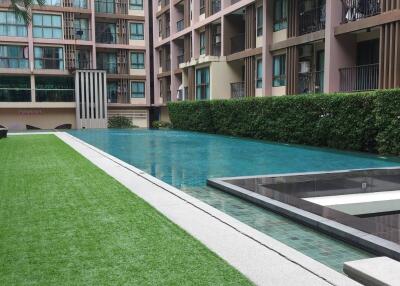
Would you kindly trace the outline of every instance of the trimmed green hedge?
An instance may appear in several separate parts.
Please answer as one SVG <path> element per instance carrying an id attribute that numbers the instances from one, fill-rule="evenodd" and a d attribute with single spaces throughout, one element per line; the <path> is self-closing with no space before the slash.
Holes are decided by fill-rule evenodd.
<path id="1" fill-rule="evenodd" d="M 174 128 L 184 130 L 205 132 L 254 138 L 287 143 L 313 145 L 348 150 L 378 152 L 385 154 L 400 154 L 400 90 L 385 90 L 374 92 L 343 94 L 328 94 L 254 98 L 231 100 L 196 101 L 174 102 L 168 104 L 169 114 Z"/>

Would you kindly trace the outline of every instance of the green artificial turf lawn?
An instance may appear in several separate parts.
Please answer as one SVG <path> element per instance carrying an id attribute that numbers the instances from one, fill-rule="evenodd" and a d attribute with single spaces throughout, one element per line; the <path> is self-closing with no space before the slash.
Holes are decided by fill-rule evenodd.
<path id="1" fill-rule="evenodd" d="M 80 155 L 56 137 L 52 135 L 33 135 L 31 136 L 12 136 L 6 139 L 0 140 L 0 285 L 201 285 L 246 285 L 251 284 L 245 277 L 199 242 Z"/>

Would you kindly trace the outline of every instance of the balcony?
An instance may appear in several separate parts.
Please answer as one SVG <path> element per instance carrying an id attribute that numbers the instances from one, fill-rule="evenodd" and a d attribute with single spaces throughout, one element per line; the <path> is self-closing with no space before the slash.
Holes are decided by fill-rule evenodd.
<path id="1" fill-rule="evenodd" d="M 237 98 L 241 98 L 245 97 L 245 92 L 244 94 L 245 87 L 245 83 L 243 82 L 238 82 L 234 83 L 231 83 L 231 98 L 233 99 Z"/>
<path id="2" fill-rule="evenodd" d="M 39 102 L 73 102 L 75 101 L 75 97 L 74 90 L 72 89 L 36 89 L 36 101 Z"/>
<path id="3" fill-rule="evenodd" d="M 72 3 L 72 7 L 77 8 L 83 9 L 87 9 L 88 7 L 88 1 L 86 0 L 73 0 Z"/>
<path id="4" fill-rule="evenodd" d="M 370 0 L 366 1 L 354 0 L 342 0 L 342 23 L 346 23 L 359 20 L 365 18 L 380 14 L 381 12 L 380 0 Z"/>
<path id="5" fill-rule="evenodd" d="M 76 40 L 89 41 L 91 40 L 91 33 L 89 28 L 75 28 L 75 38 Z"/>
<path id="6" fill-rule="evenodd" d="M 117 33 L 113 31 L 106 31 L 100 32 L 96 31 L 96 43 L 114 44 L 117 42 Z"/>
<path id="7" fill-rule="evenodd" d="M 302 35 L 310 33 L 319 31 L 325 29 L 325 6 L 320 6 L 322 7 L 317 7 L 306 11 L 300 12 L 299 17 L 299 34 Z"/>
<path id="8" fill-rule="evenodd" d="M 221 44 L 220 42 L 218 43 L 214 43 L 212 46 L 212 55 L 215 56 L 219 56 L 217 57 L 221 56 Z"/>
<path id="9" fill-rule="evenodd" d="M 0 102 L 31 102 L 31 89 L 29 88 L 0 88 Z"/>
<path id="10" fill-rule="evenodd" d="M 177 32 L 181 31 L 185 28 L 184 25 L 184 20 L 182 19 L 178 21 L 177 22 Z"/>
<path id="11" fill-rule="evenodd" d="M 92 66 L 92 62 L 89 60 L 77 60 L 76 59 L 75 64 L 76 69 L 83 70 L 89 70 L 93 68 Z"/>
<path id="12" fill-rule="evenodd" d="M 113 62 L 101 62 L 101 61 L 97 63 L 98 66 L 96 67 L 100 70 L 104 70 L 109 74 L 118 74 L 118 70 L 117 63 Z"/>
<path id="13" fill-rule="evenodd" d="M 379 78 L 379 64 L 378 63 L 374 64 L 364 65 L 339 69 L 340 75 L 340 91 L 345 92 L 366 91 L 370 90 L 374 90 L 378 88 Z"/>
<path id="14" fill-rule="evenodd" d="M 316 72 L 299 73 L 298 78 L 298 92 L 303 94 L 306 93 L 322 93 L 323 91 L 324 79 L 324 72 L 322 71 L 318 71 Z"/>
<path id="15" fill-rule="evenodd" d="M 231 54 L 233 54 L 245 50 L 245 34 L 240 34 L 231 38 Z"/>
<path id="16" fill-rule="evenodd" d="M 18 58 L 0 58 L 0 68 L 20 69 L 27 69 L 29 68 L 29 64 L 28 59 Z"/>
<path id="17" fill-rule="evenodd" d="M 221 0 L 212 0 L 212 14 L 214 14 L 220 11 L 221 9 Z"/>
<path id="18" fill-rule="evenodd" d="M 178 65 L 184 63 L 184 54 L 181 54 L 177 56 L 177 59 Z"/>

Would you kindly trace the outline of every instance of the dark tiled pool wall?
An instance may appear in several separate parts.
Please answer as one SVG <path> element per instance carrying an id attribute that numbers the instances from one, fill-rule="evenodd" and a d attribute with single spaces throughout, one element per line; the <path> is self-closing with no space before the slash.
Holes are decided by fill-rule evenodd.
<path id="1" fill-rule="evenodd" d="M 323 206 L 301 199 L 311 197 L 338 195 L 400 190 L 400 169 L 382 169 L 347 171 L 342 171 L 330 173 L 312 173 L 288 175 L 229 178 L 221 180 L 229 185 L 239 187 L 259 195 L 316 215 L 321 218 L 347 226 L 355 230 L 354 233 L 358 230 L 363 232 L 384 239 L 376 243 L 385 244 L 386 241 L 395 243 L 396 252 L 392 257 L 399 259 L 400 255 L 397 250 L 400 250 L 400 215 L 396 212 L 384 214 L 379 214 L 375 216 L 354 216 Z M 237 190 L 229 192 L 260 205 L 267 206 L 271 209 L 271 205 L 260 199 L 260 197 L 244 194 Z M 291 217 L 317 228 L 323 229 L 322 225 L 315 221 L 308 218 L 296 215 Z M 288 216 L 288 212 L 282 208 L 272 208 L 272 209 Z M 347 236 L 338 230 L 337 234 L 343 238 Z M 357 241 L 357 237 L 353 237 L 349 240 L 353 243 Z M 359 246 L 369 245 L 371 242 L 363 243 Z M 376 250 L 374 246 L 369 250 Z M 385 251 L 383 254 L 388 255 Z"/>

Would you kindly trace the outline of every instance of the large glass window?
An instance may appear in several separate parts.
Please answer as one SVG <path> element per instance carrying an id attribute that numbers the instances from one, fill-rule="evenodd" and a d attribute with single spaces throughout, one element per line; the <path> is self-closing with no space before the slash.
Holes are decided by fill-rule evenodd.
<path id="1" fill-rule="evenodd" d="M 257 59 L 257 63 L 256 78 L 257 76 L 256 81 L 256 88 L 262 88 L 262 80 L 263 74 L 262 63 L 262 59 Z"/>
<path id="2" fill-rule="evenodd" d="M 132 10 L 143 10 L 143 0 L 129 0 L 129 9 Z"/>
<path id="3" fill-rule="evenodd" d="M 0 102 L 31 102 L 31 85 L 30 76 L 10 76 L 2 75 L 0 78 Z"/>
<path id="4" fill-rule="evenodd" d="M 208 68 L 197 69 L 196 72 L 196 99 L 199 100 L 205 100 L 210 98 L 209 81 L 210 80 L 209 73 L 209 68 L 207 67 Z"/>
<path id="5" fill-rule="evenodd" d="M 28 47 L 23 46 L 1 45 L 0 46 L 0 68 L 25 68 L 25 69 L 29 68 L 28 61 Z"/>
<path id="6" fill-rule="evenodd" d="M 115 1 L 113 0 L 96 0 L 95 3 L 95 11 L 99 13 L 115 13 Z"/>
<path id="7" fill-rule="evenodd" d="M 73 3 L 73 7 L 87 9 L 88 7 L 88 5 L 87 0 L 74 0 L 72 1 Z"/>
<path id="8" fill-rule="evenodd" d="M 263 6 L 259 6 L 258 8 L 257 6 L 257 35 L 258 37 L 262 36 L 263 32 Z"/>
<path id="9" fill-rule="evenodd" d="M 71 77 L 46 77 L 38 76 L 35 77 L 36 97 L 36 102 L 72 102 L 75 100 L 74 93 L 74 79 Z"/>
<path id="10" fill-rule="evenodd" d="M 131 69 L 144 69 L 145 67 L 144 53 L 142 52 L 131 52 Z"/>
<path id="11" fill-rule="evenodd" d="M 200 15 L 205 14 L 205 0 L 200 0 Z"/>
<path id="12" fill-rule="evenodd" d="M 64 68 L 63 52 L 63 48 L 59 47 L 34 47 L 34 48 L 35 69 L 60 69 L 60 70 Z"/>
<path id="13" fill-rule="evenodd" d="M 201 32 L 200 35 L 200 55 L 204 55 L 206 52 L 206 36 L 205 32 Z"/>
<path id="14" fill-rule="evenodd" d="M 111 44 L 116 43 L 117 39 L 116 30 L 116 25 L 113 23 L 107 23 L 97 22 L 95 26 L 96 32 L 96 42 L 99 43 L 104 43 Z"/>
<path id="15" fill-rule="evenodd" d="M 56 39 L 62 39 L 62 19 L 60 15 L 38 14 L 33 14 L 33 37 L 37 38 Z"/>
<path id="16" fill-rule="evenodd" d="M 277 55 L 279 56 L 274 56 L 273 61 L 273 85 L 274 87 L 285 86 L 286 84 L 286 55 Z"/>
<path id="17" fill-rule="evenodd" d="M 145 98 L 145 83 L 143 82 L 132 81 L 131 84 L 131 98 Z"/>
<path id="18" fill-rule="evenodd" d="M 142 23 L 130 23 L 130 39 L 133 40 L 144 40 L 144 24 Z"/>
<path id="19" fill-rule="evenodd" d="M 287 0 L 275 0 L 274 4 L 274 8 L 273 27 L 274 31 L 278 31 L 287 28 L 287 20 L 288 4 Z"/>
<path id="20" fill-rule="evenodd" d="M 109 73 L 113 74 L 117 74 L 117 55 L 114 53 L 97 53 L 97 65 L 98 69 L 105 70 Z"/>
<path id="21" fill-rule="evenodd" d="M 17 16 L 14 12 L 8 11 L 0 11 L 0 36 L 19 37 L 27 37 L 27 25 L 25 21 L 25 20 L 20 17 Z"/>
<path id="22" fill-rule="evenodd" d="M 83 19 L 74 19 L 74 23 L 75 35 L 76 38 L 82 40 L 90 40 L 90 34 L 89 23 L 88 19 L 81 18 Z"/>

